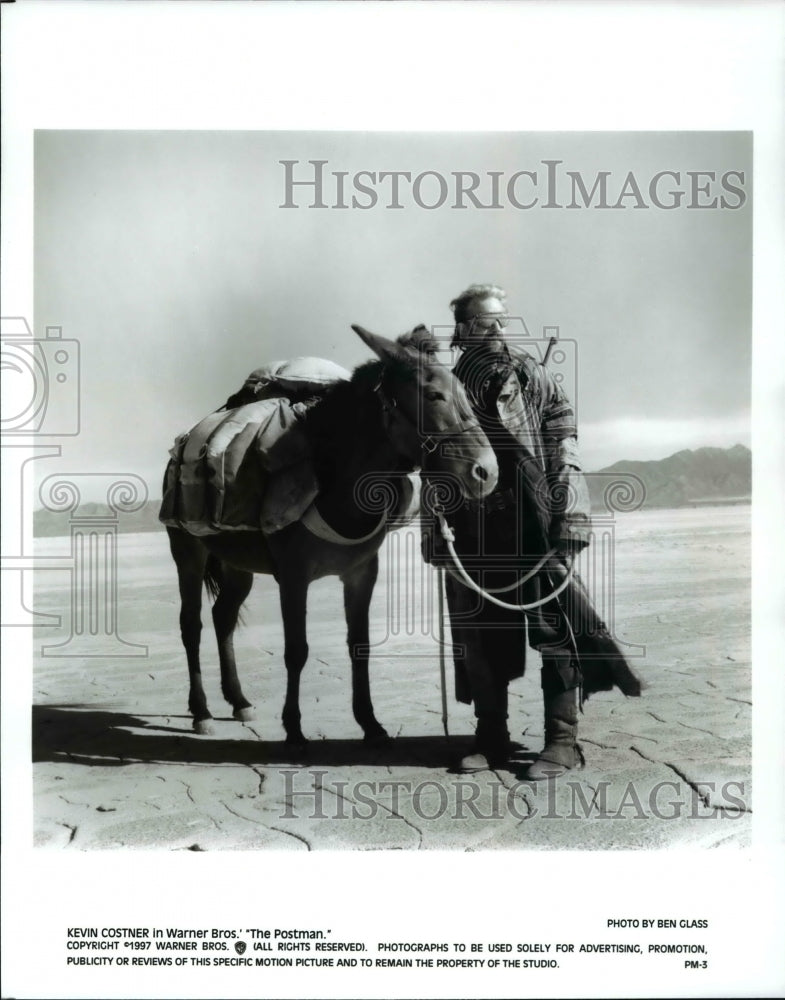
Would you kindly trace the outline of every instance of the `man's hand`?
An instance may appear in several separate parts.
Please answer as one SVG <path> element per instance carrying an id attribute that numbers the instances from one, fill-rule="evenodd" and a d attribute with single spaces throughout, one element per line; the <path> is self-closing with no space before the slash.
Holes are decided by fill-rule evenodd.
<path id="1" fill-rule="evenodd" d="M 449 555 L 445 542 L 437 525 L 429 525 L 425 527 L 424 523 L 421 527 L 421 554 L 424 561 L 436 567 L 452 564 Z"/>
<path id="2" fill-rule="evenodd" d="M 563 548 L 558 548 L 551 559 L 551 563 L 559 573 L 563 576 L 570 572 L 572 568 L 574 560 L 574 551 Z"/>
<path id="3" fill-rule="evenodd" d="M 560 537 L 553 540 L 551 544 L 555 551 L 551 561 L 555 565 L 563 570 L 565 573 L 570 571 L 573 565 L 576 555 L 586 547 L 586 543 L 582 539 L 576 538 L 568 538 Z"/>

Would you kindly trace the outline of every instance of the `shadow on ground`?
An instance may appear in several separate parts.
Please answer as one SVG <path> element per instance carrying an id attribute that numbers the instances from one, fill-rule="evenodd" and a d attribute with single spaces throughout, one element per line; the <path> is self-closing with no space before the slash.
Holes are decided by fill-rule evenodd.
<path id="1" fill-rule="evenodd" d="M 310 741 L 304 750 L 292 748 L 283 741 L 264 741 L 248 737 L 249 728 L 230 720 L 246 738 L 237 739 L 197 736 L 190 730 L 190 716 L 137 716 L 94 706 L 60 705 L 33 706 L 32 735 L 33 763 L 69 763 L 116 768 L 132 761 L 195 764 L 276 764 L 341 766 L 356 765 L 373 765 L 443 769 L 455 759 L 469 751 L 471 739 L 467 737 L 399 737 L 379 746 L 366 745 L 362 740 L 327 739 Z"/>

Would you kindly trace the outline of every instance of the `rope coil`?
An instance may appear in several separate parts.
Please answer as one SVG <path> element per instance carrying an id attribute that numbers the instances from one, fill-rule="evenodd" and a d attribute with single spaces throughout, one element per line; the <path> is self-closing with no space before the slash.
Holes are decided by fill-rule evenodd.
<path id="1" fill-rule="evenodd" d="M 438 519 L 441 534 L 454 565 L 454 569 L 448 565 L 447 569 L 455 578 L 490 602 L 506 610 L 521 611 L 532 610 L 549 602 L 558 596 L 568 585 L 574 573 L 574 565 L 570 564 L 563 580 L 551 593 L 532 602 L 521 604 L 511 604 L 494 597 L 493 594 L 507 591 L 516 588 L 539 572 L 547 560 L 556 554 L 557 548 L 551 548 L 540 560 L 536 566 L 512 585 L 492 590 L 483 588 L 472 579 L 461 562 L 454 548 L 455 534 L 440 509 L 434 508 L 433 512 Z"/>

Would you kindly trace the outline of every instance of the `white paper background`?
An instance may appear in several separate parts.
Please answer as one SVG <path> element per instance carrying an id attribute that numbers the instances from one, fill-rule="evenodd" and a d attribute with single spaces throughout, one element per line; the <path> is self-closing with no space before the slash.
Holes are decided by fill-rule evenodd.
<path id="1" fill-rule="evenodd" d="M 3 669 L 4 851 L 4 996 L 477 996 L 481 995 L 706 996 L 781 995 L 783 988 L 783 757 L 782 594 L 782 323 L 783 9 L 777 4 L 253 4 L 69 2 L 3 4 L 3 315 L 32 316 L 33 130 L 73 128 L 489 130 L 682 129 L 755 130 L 754 603 L 755 848 L 750 852 L 599 854 L 411 854 L 207 855 L 134 852 L 80 855 L 31 850 L 30 675 L 19 649 Z M 64 973 L 60 959 L 66 925 L 328 926 L 344 940 L 373 938 L 481 940 L 619 940 L 603 928 L 610 916 L 709 917 L 711 968 L 701 974 L 609 957 L 580 963 L 578 976 L 512 972 L 488 980 L 464 973 L 326 976 L 207 970 Z"/>

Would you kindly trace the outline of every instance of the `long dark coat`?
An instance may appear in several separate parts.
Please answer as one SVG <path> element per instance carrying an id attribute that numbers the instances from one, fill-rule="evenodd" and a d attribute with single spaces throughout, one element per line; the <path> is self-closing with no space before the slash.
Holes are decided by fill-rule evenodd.
<path id="1" fill-rule="evenodd" d="M 511 350 L 505 357 L 479 351 L 465 351 L 454 371 L 466 387 L 471 403 L 496 453 L 500 472 L 498 488 L 481 504 L 464 504 L 447 515 L 456 533 L 456 549 L 471 575 L 486 588 L 508 586 L 551 548 L 575 554 L 591 541 L 590 500 L 578 453 L 574 411 L 564 392 L 547 369 L 525 353 Z M 528 615 L 528 642 L 546 655 L 549 648 L 564 650 L 565 640 L 581 666 L 583 698 L 616 685 L 627 695 L 638 696 L 643 686 L 592 605 L 590 595 L 576 574 L 560 597 Z M 467 658 L 493 659 L 492 669 L 506 680 L 522 675 L 525 667 L 526 632 L 525 615 L 496 607 L 448 575 L 447 586 L 456 668 L 456 698 L 467 703 L 473 699 L 466 672 Z M 560 579 L 559 573 L 544 570 L 522 587 L 497 594 L 500 599 L 513 604 L 527 603 L 554 590 Z M 443 560 L 437 529 L 433 530 L 432 552 L 425 554 Z"/>

